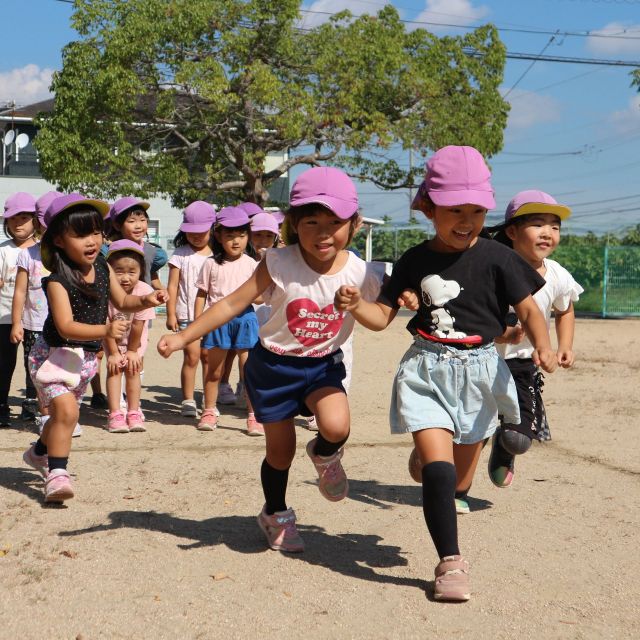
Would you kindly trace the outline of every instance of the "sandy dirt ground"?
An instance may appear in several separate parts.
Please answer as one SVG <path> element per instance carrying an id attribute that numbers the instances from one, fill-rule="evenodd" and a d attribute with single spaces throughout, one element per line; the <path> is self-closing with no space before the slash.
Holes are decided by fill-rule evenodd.
<path id="1" fill-rule="evenodd" d="M 352 435 L 343 460 L 351 485 L 349 498 L 337 504 L 325 501 L 317 490 L 315 472 L 303 449 L 312 434 L 300 426 L 297 456 L 290 474 L 288 503 L 295 508 L 307 551 L 295 557 L 268 550 L 255 518 L 263 503 L 259 479 L 264 440 L 245 436 L 243 411 L 225 407 L 216 432 L 198 433 L 192 421 L 179 417 L 179 353 L 167 362 L 150 349 L 146 363 L 144 408 L 148 421 L 148 433 L 113 435 L 102 429 L 106 418 L 83 406 L 84 435 L 74 440 L 70 463 L 77 495 L 63 507 L 44 507 L 40 477 L 22 463 L 21 454 L 35 435 L 28 427 L 0 430 L 0 639 L 72 638 L 247 638 L 251 637 L 360 638 L 624 639 L 640 637 L 640 456 L 638 392 L 640 385 L 640 320 L 578 320 L 575 369 L 547 376 L 544 394 L 553 436 L 552 443 L 537 446 L 517 461 L 515 484 L 508 490 L 495 489 L 487 477 L 485 449 L 470 495 L 471 514 L 459 517 L 461 550 L 471 563 L 473 597 L 467 604 L 442 604 L 431 600 L 433 570 L 437 559 L 423 520 L 420 487 L 411 481 L 406 466 L 411 438 L 388 434 L 387 411 L 392 375 L 409 341 L 401 317 L 383 334 L 357 329 L 352 394 Z M 14 408 L 24 380 L 20 369 L 14 379 Z M 152 330 L 151 346 L 163 331 L 161 319 Z"/>

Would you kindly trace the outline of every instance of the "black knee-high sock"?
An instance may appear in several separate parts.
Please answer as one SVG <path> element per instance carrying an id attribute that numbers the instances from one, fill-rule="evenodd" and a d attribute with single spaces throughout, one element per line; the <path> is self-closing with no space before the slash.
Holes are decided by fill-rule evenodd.
<path id="1" fill-rule="evenodd" d="M 456 471 L 454 465 L 448 462 L 438 461 L 425 465 L 422 470 L 423 500 L 423 508 L 425 520 L 438 554 L 440 558 L 459 554 L 457 527 L 457 519 L 454 498 L 456 483 Z"/>
<path id="2" fill-rule="evenodd" d="M 288 481 L 289 467 L 285 470 L 279 470 L 272 467 L 264 458 L 261 468 L 261 480 L 266 506 L 266 513 L 271 516 L 276 512 L 287 510 L 286 501 L 286 490 Z"/>
<path id="3" fill-rule="evenodd" d="M 49 471 L 53 471 L 55 469 L 62 469 L 66 470 L 68 462 L 68 457 L 55 457 L 49 456 L 48 459 Z"/>
<path id="4" fill-rule="evenodd" d="M 47 447 L 42 441 L 39 437 L 35 444 L 34 451 L 35 454 L 39 456 L 46 455 L 47 453 Z"/>
<path id="5" fill-rule="evenodd" d="M 327 440 L 318 432 L 314 451 L 315 455 L 326 457 L 332 456 L 334 454 L 345 444 L 349 436 L 338 442 L 331 442 Z"/>

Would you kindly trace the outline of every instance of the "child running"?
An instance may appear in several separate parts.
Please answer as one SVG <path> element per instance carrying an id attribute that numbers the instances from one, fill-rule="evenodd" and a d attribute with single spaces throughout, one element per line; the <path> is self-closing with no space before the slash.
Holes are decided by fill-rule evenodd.
<path id="1" fill-rule="evenodd" d="M 37 231 L 36 201 L 29 193 L 17 192 L 7 198 L 4 207 L 4 232 L 11 238 L 0 245 L 0 362 L 2 366 L 2 376 L 0 376 L 0 427 L 8 427 L 11 423 L 11 414 L 8 402 L 8 396 L 17 359 L 18 341 L 12 338 L 12 308 L 17 272 L 17 261 L 22 250 L 30 248 L 36 244 L 35 236 Z M 27 382 L 27 398 L 29 398 L 29 382 Z M 23 419 L 24 415 L 25 404 L 23 405 Z"/>
<path id="2" fill-rule="evenodd" d="M 295 513 L 285 500 L 289 470 L 296 451 L 295 416 L 316 414 L 319 434 L 307 444 L 306 450 L 319 476 L 319 491 L 329 501 L 340 501 L 348 494 L 348 483 L 341 460 L 350 429 L 349 407 L 342 383 L 345 373 L 340 346 L 352 332 L 354 323 L 350 315 L 333 309 L 334 292 L 342 284 L 355 284 L 372 300 L 377 294 L 377 280 L 367 272 L 365 262 L 346 250 L 358 220 L 358 200 L 355 186 L 348 176 L 334 167 L 316 167 L 303 172 L 293 185 L 287 217 L 290 245 L 281 249 L 269 249 L 247 282 L 212 306 L 183 332 L 162 337 L 157 350 L 165 357 L 214 328 L 223 325 L 244 312 L 252 302 L 264 293 L 264 301 L 271 306 L 271 316 L 260 329 L 260 341 L 250 353 L 244 371 L 247 391 L 257 419 L 265 425 L 266 455 L 261 468 L 261 481 L 266 503 L 258 516 L 258 523 L 272 549 L 290 552 L 303 552 L 304 544 L 297 530 Z"/>
<path id="3" fill-rule="evenodd" d="M 86 388 L 96 369 L 96 353 L 101 347 L 101 340 L 107 337 L 120 339 L 129 328 L 125 319 L 106 322 L 109 299 L 124 312 L 134 312 L 166 302 L 166 292 L 160 291 L 141 297 L 126 294 L 100 252 L 103 239 L 103 218 L 110 210 L 106 203 L 74 193 L 56 198 L 48 207 L 44 220 L 47 227 L 41 242 L 43 264 L 52 274 L 43 280 L 49 311 L 42 332 L 32 349 L 29 357 L 30 371 L 41 403 L 49 409 L 50 417 L 40 437 L 23 455 L 24 462 L 39 471 L 45 478 L 44 501 L 59 503 L 72 498 L 74 493 L 67 469 L 72 433 L 79 415 L 78 401 L 82 399 Z"/>
<path id="4" fill-rule="evenodd" d="M 507 206 L 504 224 L 489 230 L 496 233 L 495 238 L 513 249 L 545 279 L 545 285 L 532 296 L 544 316 L 549 331 L 551 314 L 553 310 L 558 347 L 557 360 L 560 367 L 569 368 L 574 364 L 573 344 L 575 317 L 573 304 L 584 290 L 565 268 L 549 257 L 559 244 L 561 223 L 571 215 L 571 210 L 546 193 L 538 190 L 527 190 L 517 194 Z M 515 457 L 528 451 L 534 439 L 540 441 L 551 440 L 542 395 L 542 374 L 532 359 L 533 348 L 521 325 L 508 328 L 499 340 L 498 351 L 505 360 L 516 383 L 521 419 L 519 424 L 503 422 L 494 433 L 489 461 L 489 476 L 494 485 L 501 488 L 509 487 L 513 482 Z"/>
<path id="5" fill-rule="evenodd" d="M 167 315 L 166 328 L 172 331 L 184 330 L 193 320 L 197 290 L 196 284 L 203 265 L 212 254 L 212 228 L 216 220 L 215 208 L 205 201 L 194 201 L 183 210 L 183 221 L 174 240 L 175 250 L 169 262 L 169 267 Z M 206 381 L 208 365 L 208 353 L 195 341 L 186 346 L 181 372 L 181 386 L 183 398 L 181 408 L 181 415 L 187 417 L 197 417 L 197 409 L 194 397 L 196 373 L 198 362 L 202 362 L 203 378 L 203 387 Z"/>
<path id="6" fill-rule="evenodd" d="M 249 219 L 244 210 L 236 207 L 225 207 L 218 213 L 213 237 L 213 256 L 205 261 L 196 284 L 198 289 L 195 306 L 195 317 L 202 315 L 205 306 L 211 306 L 234 291 L 252 275 L 257 264 L 254 258 L 248 254 L 250 231 Z M 226 358 L 230 350 L 235 350 L 238 355 L 241 379 L 249 350 L 256 344 L 258 337 L 258 325 L 256 315 L 250 301 L 241 311 L 221 326 L 216 327 L 208 333 L 202 343 L 203 348 L 208 350 L 208 367 L 204 390 L 205 406 L 197 428 L 204 431 L 211 431 L 217 427 L 216 405 L 219 383 L 223 373 Z M 252 436 L 264 434 L 263 426 L 256 420 L 252 406 L 248 403 L 247 433 Z"/>
<path id="7" fill-rule="evenodd" d="M 118 319 L 125 319 L 129 325 L 123 336 L 117 339 L 108 336 L 103 341 L 105 353 L 107 357 L 107 394 L 109 409 L 107 429 L 110 433 L 146 432 L 143 413 L 140 408 L 141 388 L 141 372 L 143 368 L 143 361 L 148 342 L 148 323 L 155 318 L 155 308 L 145 308 L 127 317 L 122 312 L 111 300 L 108 306 L 107 321 L 112 322 Z M 154 290 L 151 286 L 141 280 L 145 265 L 143 250 L 138 243 L 125 239 L 113 241 L 108 248 L 107 261 L 121 287 L 127 295 L 142 297 L 152 294 Z M 120 408 L 123 373 L 125 381 L 127 410 L 125 416 Z"/>
<path id="8" fill-rule="evenodd" d="M 510 422 L 519 423 L 516 390 L 505 362 L 498 356 L 493 340 L 504 332 L 508 305 L 512 305 L 534 344 L 533 360 L 549 372 L 557 366 L 543 318 L 531 295 L 545 284 L 541 277 L 514 252 L 480 236 L 488 209 L 495 205 L 489 170 L 477 149 L 465 146 L 447 146 L 436 152 L 427 163 L 427 175 L 412 206 L 421 209 L 434 226 L 434 237 L 406 251 L 396 264 L 390 279 L 384 286 L 377 302 L 366 302 L 359 288 L 346 283 L 336 291 L 336 308 L 350 312 L 359 323 L 372 330 L 383 330 L 398 313 L 397 297 L 403 289 L 414 289 L 421 297 L 420 309 L 407 325 L 415 341 L 402 359 L 395 378 L 390 411 L 392 433 L 411 433 L 421 465 L 424 517 L 439 558 L 435 573 L 434 599 L 466 602 L 470 597 L 468 563 L 459 553 L 455 500 L 456 484 L 469 487 L 485 440 L 494 433 L 500 412 Z"/>

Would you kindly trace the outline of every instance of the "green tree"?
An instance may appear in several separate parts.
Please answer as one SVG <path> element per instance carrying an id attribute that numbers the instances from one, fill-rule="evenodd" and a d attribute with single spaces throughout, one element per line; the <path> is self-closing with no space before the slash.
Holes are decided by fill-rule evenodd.
<path id="1" fill-rule="evenodd" d="M 508 107 L 497 92 L 503 76 L 505 50 L 494 27 L 488 24 L 464 36 L 439 38 L 424 30 L 407 31 L 394 8 L 386 5 L 377 15 L 356 17 L 345 11 L 319 27 L 303 30 L 299 17 L 300 0 L 99 0 L 76 0 L 72 23 L 80 37 L 63 48 L 63 69 L 54 75 L 55 109 L 42 117 L 36 142 L 44 175 L 65 190 L 75 189 L 109 198 L 123 192 L 145 196 L 167 194 L 178 207 L 195 198 L 226 200 L 239 197 L 265 203 L 268 185 L 296 164 L 315 165 L 330 161 L 385 188 L 402 188 L 413 182 L 420 169 L 411 174 L 383 155 L 392 144 L 425 152 L 447 144 L 471 144 L 488 156 L 500 151 Z M 289 151 L 291 156 L 279 166 L 265 172 L 267 153 Z"/>

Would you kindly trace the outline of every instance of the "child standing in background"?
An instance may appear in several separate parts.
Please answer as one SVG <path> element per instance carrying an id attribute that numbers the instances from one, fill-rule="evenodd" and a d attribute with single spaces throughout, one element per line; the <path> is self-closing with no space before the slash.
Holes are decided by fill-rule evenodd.
<path id="1" fill-rule="evenodd" d="M 136 242 L 143 248 L 145 260 L 145 271 L 142 279 L 157 290 L 162 290 L 163 286 L 159 278 L 158 273 L 168 260 L 166 252 L 157 244 L 146 241 L 148 229 L 148 213 L 149 203 L 130 196 L 119 199 L 112 205 L 109 214 L 109 219 L 112 231 L 110 235 L 112 240 L 121 239 L 126 239 Z"/>
<path id="2" fill-rule="evenodd" d="M 248 217 L 244 210 L 236 207 L 227 207 L 218 212 L 214 233 L 213 256 L 206 260 L 196 283 L 198 289 L 195 306 L 195 317 L 202 315 L 205 306 L 210 307 L 234 291 L 251 276 L 257 264 L 254 258 L 245 252 L 252 247 L 249 243 L 250 226 Z M 255 345 L 258 338 L 258 324 L 253 306 L 249 303 L 237 316 L 207 334 L 202 343 L 203 348 L 208 349 L 208 369 L 205 384 L 205 407 L 197 427 L 200 431 L 211 431 L 217 427 L 216 405 L 219 385 L 228 352 L 234 349 L 238 354 L 241 380 L 248 352 Z M 247 430 L 248 435 L 264 435 L 262 426 L 255 418 L 252 407 L 248 403 Z"/>
<path id="3" fill-rule="evenodd" d="M 464 602 L 470 598 L 469 564 L 459 553 L 455 497 L 457 487 L 468 491 L 485 441 L 496 429 L 499 412 L 511 422 L 520 422 L 515 386 L 505 362 L 498 356 L 493 340 L 504 332 L 508 308 L 511 304 L 536 345 L 532 358 L 550 372 L 557 366 L 543 318 L 531 295 L 545 284 L 542 278 L 516 254 L 498 244 L 480 237 L 487 211 L 495 206 L 489 171 L 480 153 L 472 147 L 446 146 L 428 160 L 426 177 L 412 206 L 423 211 L 434 225 L 435 237 L 408 250 L 400 258 L 376 303 L 366 302 L 357 286 L 342 285 L 336 293 L 335 308 L 350 312 L 356 320 L 371 330 L 383 330 L 397 314 L 399 293 L 408 288 L 420 293 L 422 304 L 407 326 L 415 341 L 401 361 L 394 383 L 390 413 L 392 433 L 411 433 L 421 466 L 424 517 L 439 558 L 435 571 L 434 599 Z"/>
<path id="4" fill-rule="evenodd" d="M 149 321 L 155 318 L 155 309 L 145 308 L 127 317 L 110 301 L 108 307 L 107 320 L 111 322 L 117 319 L 125 319 L 128 323 L 128 329 L 120 339 L 108 337 L 104 340 L 104 350 L 107 357 L 107 395 L 109 407 L 107 430 L 111 433 L 142 432 L 146 431 L 143 414 L 140 409 L 141 383 L 140 374 L 143 368 L 143 360 L 148 342 L 148 329 Z M 144 252 L 138 243 L 123 239 L 111 242 L 107 255 L 107 262 L 113 271 L 116 279 L 126 294 L 143 297 L 153 293 L 153 288 L 140 279 L 145 267 Z M 123 372 L 125 380 L 127 410 L 125 417 L 120 407 Z"/>
<path id="5" fill-rule="evenodd" d="M 42 288 L 41 278 L 50 274 L 42 265 L 40 245 L 37 241 L 34 245 L 20 252 L 16 263 L 17 269 L 12 309 L 12 320 L 11 341 L 16 344 L 22 342 L 23 348 L 26 388 L 26 399 L 23 403 L 21 419 L 28 420 L 36 419 L 36 408 L 39 408 L 38 427 L 40 432 L 48 417 L 45 407 L 37 407 L 37 394 L 29 373 L 28 356 L 36 340 L 40 336 L 48 311 L 46 296 Z M 36 201 L 37 237 L 44 231 L 44 214 L 49 204 L 62 194 L 56 191 L 52 191 L 43 195 Z M 82 435 L 80 425 L 76 425 L 73 436 Z"/>
<path id="6" fill-rule="evenodd" d="M 269 249 L 247 282 L 212 306 L 183 332 L 162 337 L 157 350 L 165 357 L 214 328 L 222 326 L 246 310 L 262 294 L 271 308 L 271 316 L 260 329 L 260 341 L 250 353 L 245 369 L 246 388 L 257 418 L 265 426 L 266 454 L 260 472 L 265 504 L 258 516 L 258 523 L 272 549 L 290 552 L 303 552 L 304 544 L 297 530 L 295 513 L 285 502 L 289 470 L 296 452 L 295 416 L 316 414 L 319 428 L 318 436 L 307 444 L 306 451 L 318 474 L 320 493 L 330 501 L 340 501 L 348 494 L 348 481 L 340 460 L 350 429 L 349 407 L 342 383 L 345 373 L 340 347 L 352 332 L 354 322 L 349 314 L 336 311 L 333 306 L 334 292 L 341 284 L 354 283 L 374 298 L 378 292 L 377 281 L 369 275 L 364 262 L 346 250 L 359 219 L 356 187 L 348 176 L 334 167 L 315 167 L 298 176 L 291 192 L 291 207 L 287 214 L 288 246 L 281 249 Z"/>
<path id="7" fill-rule="evenodd" d="M 504 224 L 489 230 L 497 233 L 495 238 L 514 249 L 545 281 L 545 285 L 533 296 L 550 330 L 550 317 L 553 310 L 558 347 L 557 360 L 560 367 L 569 368 L 574 364 L 573 343 L 575 323 L 574 304 L 583 290 L 567 270 L 549 257 L 559 244 L 561 225 L 571 214 L 570 208 L 560 204 L 549 194 L 536 190 L 527 190 L 517 194 L 507 206 Z M 497 340 L 499 353 L 506 360 L 517 387 L 521 419 L 519 424 L 503 422 L 494 434 L 489 462 L 489 476 L 494 485 L 501 488 L 509 487 L 513 482 L 515 457 L 528 451 L 534 439 L 540 441 L 551 439 L 542 397 L 542 374 L 532 359 L 533 348 L 521 325 L 508 328 L 503 336 Z"/>
<path id="8" fill-rule="evenodd" d="M 10 426 L 11 416 L 8 400 L 12 377 L 16 367 L 18 343 L 11 340 L 12 326 L 12 309 L 17 271 L 17 260 L 21 251 L 35 245 L 36 241 L 35 237 L 37 228 L 36 205 L 35 199 L 29 193 L 17 192 L 7 198 L 4 207 L 4 232 L 11 238 L 0 245 L 0 361 L 2 365 L 2 376 L 0 376 L 0 427 Z"/>
<path id="9" fill-rule="evenodd" d="M 198 277 L 205 262 L 211 255 L 212 228 L 215 222 L 216 216 L 214 207 L 205 201 L 195 201 L 188 205 L 183 211 L 183 221 L 174 240 L 175 250 L 169 262 L 169 269 L 167 314 L 166 327 L 172 331 L 184 330 L 194 319 Z M 199 361 L 202 365 L 204 386 L 207 377 L 208 361 L 207 351 L 196 341 L 186 346 L 181 372 L 181 386 L 183 398 L 180 415 L 187 417 L 197 417 L 197 409 L 194 397 L 196 372 Z"/>
<path id="10" fill-rule="evenodd" d="M 45 502 L 62 502 L 73 497 L 74 493 L 67 467 L 72 435 L 79 413 L 78 401 L 82 399 L 86 388 L 96 369 L 96 353 L 105 337 L 120 339 L 129 328 L 125 320 L 107 321 L 108 300 L 126 312 L 134 312 L 160 304 L 166 300 L 166 292 L 158 291 L 143 297 L 128 295 L 123 290 L 100 252 L 103 239 L 103 218 L 110 210 L 106 203 L 74 193 L 56 198 L 49 206 L 45 215 L 46 230 L 41 243 L 43 264 L 52 274 L 42 282 L 50 309 L 41 334 L 33 347 L 29 358 L 30 370 L 41 403 L 49 408 L 50 416 L 39 439 L 22 455 L 25 463 L 41 472 L 45 479 Z"/>

